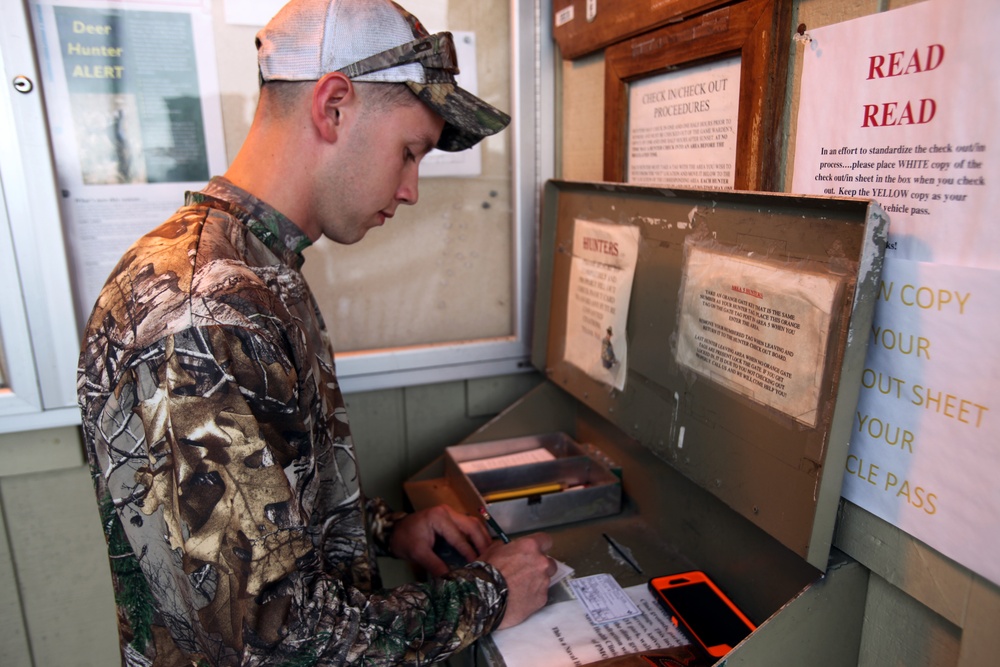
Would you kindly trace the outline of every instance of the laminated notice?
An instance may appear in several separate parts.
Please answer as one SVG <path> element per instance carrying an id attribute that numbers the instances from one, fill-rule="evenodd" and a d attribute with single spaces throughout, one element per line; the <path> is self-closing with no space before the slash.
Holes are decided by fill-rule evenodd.
<path id="1" fill-rule="evenodd" d="M 678 363 L 757 402 L 778 410 L 809 426 L 816 426 L 821 385 L 825 368 L 833 308 L 841 280 L 835 275 L 781 266 L 771 262 L 694 247 L 689 248 L 681 297 L 677 355 Z"/>

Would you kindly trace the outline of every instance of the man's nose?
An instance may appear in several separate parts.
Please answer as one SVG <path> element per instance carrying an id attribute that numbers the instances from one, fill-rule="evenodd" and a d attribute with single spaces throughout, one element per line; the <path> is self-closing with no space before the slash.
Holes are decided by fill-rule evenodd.
<path id="1" fill-rule="evenodd" d="M 405 172 L 402 180 L 396 194 L 397 199 L 401 202 L 409 205 L 413 205 L 417 203 L 419 195 L 418 188 L 418 169 L 414 167 Z"/>

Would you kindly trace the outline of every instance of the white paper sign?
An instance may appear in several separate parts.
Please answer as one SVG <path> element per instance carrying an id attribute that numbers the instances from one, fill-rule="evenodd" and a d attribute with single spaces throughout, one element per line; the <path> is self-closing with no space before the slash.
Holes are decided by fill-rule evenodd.
<path id="1" fill-rule="evenodd" d="M 1000 24 L 1000 6 L 993 0 L 929 1 L 808 32 L 811 40 L 805 44 L 793 187 L 799 193 L 849 195 L 876 198 L 890 215 L 889 243 L 842 495 L 996 583 L 1000 583 L 1000 496 L 995 478 L 1000 472 L 995 396 L 1000 380 L 992 333 L 997 327 L 1000 284 L 1000 228 L 995 219 L 1000 206 L 997 116 L 1000 111 L 1000 68 L 993 31 L 968 27 Z"/>
<path id="2" fill-rule="evenodd" d="M 635 271 L 640 233 L 638 227 L 593 222 L 577 219 L 574 224 L 573 257 L 570 268 L 565 359 L 594 378 L 618 389 L 624 389 L 627 366 L 627 349 L 626 326 L 632 285 Z"/>
<path id="3" fill-rule="evenodd" d="M 1000 272 L 897 260 L 884 270 L 878 297 L 879 320 L 873 325 L 842 495 L 994 581 L 1000 583 L 1000 559 L 995 558 L 1000 532 L 1000 495 L 996 479 L 1000 466 L 1000 406 L 996 397 L 1000 381 L 1000 356 L 996 352 L 996 315 L 999 307 Z"/>
<path id="4" fill-rule="evenodd" d="M 629 141 L 627 167 L 628 183 L 715 189 L 732 189 L 734 185 L 738 112 L 739 108 L 740 58 L 736 57 L 647 78 L 629 85 Z"/>
<path id="5" fill-rule="evenodd" d="M 777 266 L 773 263 L 702 249 L 696 246 L 689 249 L 685 265 L 678 332 L 678 363 L 759 403 L 776 409 L 812 427 L 816 424 L 820 385 L 824 372 L 832 309 L 839 282 L 834 276 Z"/>
<path id="6" fill-rule="evenodd" d="M 1000 269 L 1000 225 L 987 223 L 1000 205 L 1000 164 L 996 117 L 1000 111 L 1000 66 L 992 30 L 968 30 L 973 25 L 998 25 L 1000 6 L 993 0 L 964 0 L 960 2 L 930 1 L 810 31 L 804 59 L 797 134 L 793 187 L 796 192 L 866 197 L 878 200 L 890 215 L 890 258 Z"/>
<path id="7" fill-rule="evenodd" d="M 420 165 L 420 177 L 440 177 L 457 176 L 472 177 L 480 175 L 482 171 L 482 142 L 469 149 L 456 152 L 447 152 L 436 148 L 423 158 Z M 460 68 L 460 72 L 456 75 L 456 81 L 461 87 L 474 95 L 478 94 L 477 57 L 477 45 L 475 32 L 453 31 L 453 39 Z"/>
<path id="8" fill-rule="evenodd" d="M 185 190 L 202 188 L 211 176 L 225 171 L 226 161 L 211 13 L 201 2 L 98 2 L 34 0 L 32 14 L 60 194 L 61 210 L 73 269 L 79 320 L 85 322 L 100 290 L 119 258 L 135 239 L 154 228 L 182 205 Z"/>

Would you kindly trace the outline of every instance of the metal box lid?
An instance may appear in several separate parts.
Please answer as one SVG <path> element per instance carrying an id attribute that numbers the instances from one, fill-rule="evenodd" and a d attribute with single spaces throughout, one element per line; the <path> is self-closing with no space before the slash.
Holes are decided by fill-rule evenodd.
<path id="1" fill-rule="evenodd" d="M 874 201 L 721 191 L 672 190 L 615 184 L 554 181 L 547 183 L 541 227 L 532 362 L 554 383 L 822 571 L 826 568 L 886 242 L 888 218 Z M 602 287 L 581 279 L 594 256 L 581 251 L 579 229 L 591 235 L 627 227 L 635 238 L 634 275 L 627 313 L 604 314 L 626 324 L 615 336 L 619 372 L 602 375 L 599 362 L 585 369 L 578 356 L 581 339 L 593 338 L 594 360 L 600 362 L 601 343 L 594 334 L 595 316 L 582 328 L 580 307 Z M 609 240 L 587 246 L 610 249 Z"/>

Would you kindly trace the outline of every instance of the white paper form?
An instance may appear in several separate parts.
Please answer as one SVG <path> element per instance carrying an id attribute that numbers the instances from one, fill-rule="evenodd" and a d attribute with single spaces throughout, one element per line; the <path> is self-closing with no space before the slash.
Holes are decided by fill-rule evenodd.
<path id="1" fill-rule="evenodd" d="M 1000 67 L 993 30 L 968 28 L 1000 24 L 1000 5 L 993 0 L 929 1 L 810 31 L 800 47 L 804 58 L 792 188 L 798 193 L 863 196 L 877 199 L 890 216 L 889 240 L 844 481 L 843 496 L 996 583 L 1000 583 L 1000 497 L 995 479 L 1000 472 L 1000 424 L 995 397 L 1000 375 L 994 341 L 1000 307 L 1000 225 L 995 223 L 1000 204 L 1000 138 L 995 120 L 1000 112 Z"/>
<path id="2" fill-rule="evenodd" d="M 621 655 L 685 645 L 689 643 L 672 623 L 649 592 L 645 583 L 623 589 L 642 613 L 638 616 L 600 626 L 592 625 L 578 600 L 570 600 L 549 605 L 540 610 L 520 625 L 492 633 L 492 639 L 503 656 L 506 667 L 571 667 Z"/>
<path id="3" fill-rule="evenodd" d="M 565 359 L 595 379 L 623 390 L 627 369 L 627 347 L 626 324 L 638 252 L 640 231 L 638 227 L 594 222 L 579 219 L 574 222 L 573 255 L 570 267 Z"/>
<path id="4" fill-rule="evenodd" d="M 571 580 L 569 583 L 578 601 L 587 611 L 587 615 L 593 625 L 598 625 L 622 620 L 638 615 L 642 613 L 610 574 L 598 574 Z"/>

